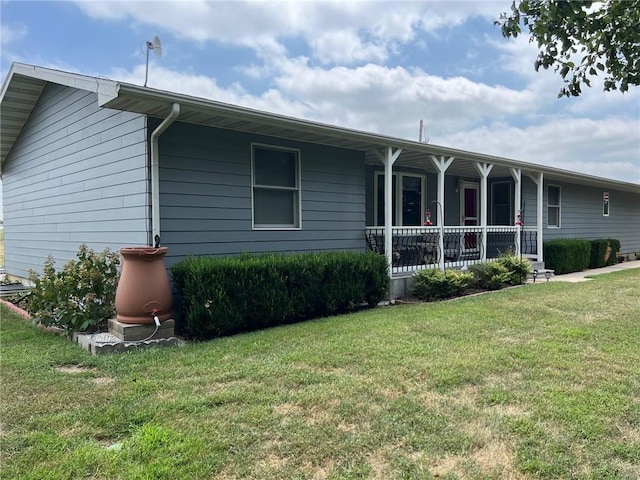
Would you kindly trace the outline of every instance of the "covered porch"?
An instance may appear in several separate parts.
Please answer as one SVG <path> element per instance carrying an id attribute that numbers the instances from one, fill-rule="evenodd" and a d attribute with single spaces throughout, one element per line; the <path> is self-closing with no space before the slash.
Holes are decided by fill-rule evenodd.
<path id="1" fill-rule="evenodd" d="M 500 162 L 487 162 L 487 155 L 479 159 L 420 153 L 400 148 L 384 147 L 367 152 L 366 215 L 365 241 L 368 249 L 386 256 L 392 278 L 410 277 L 417 270 L 429 268 L 462 268 L 473 264 L 487 262 L 509 251 L 527 258 L 540 265 L 543 261 L 542 249 L 543 233 L 543 172 L 529 171 Z"/>

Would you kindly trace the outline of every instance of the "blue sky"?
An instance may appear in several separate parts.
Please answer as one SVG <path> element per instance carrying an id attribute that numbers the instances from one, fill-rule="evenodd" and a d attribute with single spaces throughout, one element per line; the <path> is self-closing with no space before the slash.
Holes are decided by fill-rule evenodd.
<path id="1" fill-rule="evenodd" d="M 212 2 L 191 0 L 174 2 L 94 1 L 1 1 L 0 68 L 3 80 L 13 60 L 140 84 L 144 82 L 145 42 L 157 35 L 163 40 L 163 59 L 151 59 L 148 85 L 303 118 L 417 140 L 419 120 L 424 118 L 430 143 L 508 157 L 616 179 L 640 183 L 640 93 L 636 87 L 626 94 L 603 92 L 598 82 L 580 98 L 557 99 L 562 80 L 553 72 L 534 72 L 536 50 L 526 37 L 506 41 L 492 21 L 509 8 L 511 1 L 433 1 L 411 2 L 291 1 Z"/>

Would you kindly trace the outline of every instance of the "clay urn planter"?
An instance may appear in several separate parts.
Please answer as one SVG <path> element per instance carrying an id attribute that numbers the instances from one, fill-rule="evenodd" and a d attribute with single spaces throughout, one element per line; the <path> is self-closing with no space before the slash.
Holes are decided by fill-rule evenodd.
<path id="1" fill-rule="evenodd" d="M 120 249 L 122 264 L 121 273 L 116 292 L 115 304 L 117 321 L 129 324 L 154 324 L 154 314 L 162 321 L 172 318 L 172 293 L 164 263 L 164 257 L 168 250 L 168 247 L 128 247 Z"/>

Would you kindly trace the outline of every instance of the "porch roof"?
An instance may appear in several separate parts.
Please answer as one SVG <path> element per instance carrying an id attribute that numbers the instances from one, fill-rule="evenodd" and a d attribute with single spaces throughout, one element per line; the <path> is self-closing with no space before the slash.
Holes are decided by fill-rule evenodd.
<path id="1" fill-rule="evenodd" d="M 577 182 L 581 184 L 640 193 L 640 184 L 618 181 L 521 161 L 425 143 L 300 119 L 192 96 L 95 77 L 55 70 L 37 66 L 14 63 L 3 85 L 0 95 L 0 120 L 2 127 L 0 142 L 0 169 L 47 82 L 55 83 L 97 93 L 99 106 L 164 118 L 169 114 L 173 103 L 180 103 L 179 121 L 306 142 L 350 149 L 364 152 L 366 164 L 380 164 L 375 151 L 389 147 L 403 149 L 395 165 L 435 171 L 429 155 L 445 156 L 457 158 L 446 173 L 460 176 L 476 177 L 477 173 L 473 164 L 478 161 L 495 165 L 490 176 L 510 177 L 509 168 L 519 168 L 526 172 L 542 172 L 548 180 Z"/>

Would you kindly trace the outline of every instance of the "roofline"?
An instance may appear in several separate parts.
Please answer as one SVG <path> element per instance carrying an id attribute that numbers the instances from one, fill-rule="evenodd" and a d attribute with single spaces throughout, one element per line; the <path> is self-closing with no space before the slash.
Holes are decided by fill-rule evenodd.
<path id="1" fill-rule="evenodd" d="M 32 78 L 80 89 L 98 94 L 101 102 L 105 102 L 112 98 L 116 98 L 118 94 L 118 82 L 106 78 L 90 76 L 44 67 L 14 62 L 11 67 L 3 84 L 0 96 L 0 103 L 4 100 L 5 94 L 14 75 L 21 75 Z"/>
<path id="2" fill-rule="evenodd" d="M 240 119 L 245 119 L 283 127 L 296 131 L 319 134 L 329 137 L 345 139 L 369 145 L 371 148 L 388 147 L 400 148 L 430 155 L 445 155 L 472 161 L 491 163 L 506 167 L 513 167 L 574 180 L 578 179 L 593 183 L 597 183 L 620 187 L 626 190 L 640 191 L 640 183 L 635 183 L 611 179 L 538 164 L 432 144 L 427 144 L 416 141 L 322 123 L 312 121 L 188 95 L 155 89 L 113 80 L 20 63 L 13 63 L 3 83 L 0 98 L 1 105 L 14 77 L 21 76 L 59 84 L 91 92 L 97 93 L 99 106 L 127 111 L 127 108 L 117 104 L 119 99 L 140 98 L 166 104 L 167 113 L 174 102 L 200 110 L 216 112 Z M 150 116 L 151 112 L 137 112 Z"/>
<path id="3" fill-rule="evenodd" d="M 589 181 L 618 185 L 627 189 L 633 187 L 640 191 L 640 184 L 591 175 L 554 167 L 502 157 L 459 149 L 433 144 L 428 144 L 417 141 L 307 120 L 198 97 L 155 89 L 126 83 L 119 83 L 119 95 L 126 96 L 139 96 L 149 98 L 155 98 L 167 102 L 167 109 L 174 103 L 202 108 L 214 109 L 220 112 L 224 112 L 240 118 L 244 117 L 261 120 L 272 125 L 276 124 L 298 130 L 319 132 L 331 136 L 346 138 L 365 143 L 376 144 L 381 147 L 389 147 L 408 149 L 415 151 L 424 151 L 425 155 L 442 155 L 474 161 L 490 163 L 502 166 L 519 168 L 571 179 L 579 178 Z"/>

